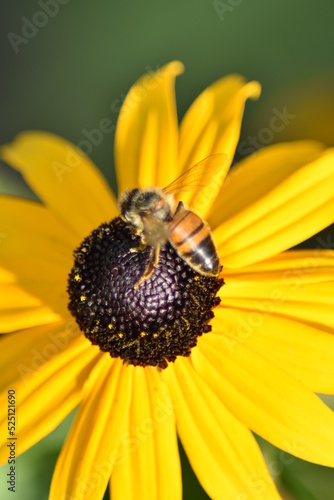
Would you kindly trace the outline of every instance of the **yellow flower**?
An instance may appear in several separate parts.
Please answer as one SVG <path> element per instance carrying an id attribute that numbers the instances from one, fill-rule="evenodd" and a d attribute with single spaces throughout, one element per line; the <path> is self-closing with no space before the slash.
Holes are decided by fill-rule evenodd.
<path id="1" fill-rule="evenodd" d="M 101 351 L 81 333 L 67 307 L 67 277 L 73 265 L 73 252 L 95 228 L 118 215 L 116 200 L 92 162 L 75 147 L 64 140 L 47 133 L 31 132 L 22 134 L 1 149 L 1 158 L 20 172 L 42 203 L 0 195 L 1 268 L 0 330 L 8 334 L 1 341 L 1 404 L 2 412 L 1 460 L 8 461 L 8 425 L 7 418 L 8 390 L 15 391 L 18 416 L 15 434 L 20 454 L 50 432 L 79 403 L 79 409 L 56 466 L 49 498 L 101 499 L 109 481 L 112 499 L 176 499 L 182 497 L 182 488 L 176 429 L 197 477 L 210 497 L 217 499 L 273 499 L 279 496 L 251 430 L 288 453 L 316 463 L 334 467 L 334 415 L 314 393 L 334 393 L 333 251 L 320 248 L 313 250 L 288 250 L 334 222 L 334 152 L 315 142 L 289 143 L 268 147 L 245 159 L 227 174 L 227 167 L 214 175 L 210 184 L 185 193 L 182 199 L 210 224 L 223 268 L 224 285 L 218 293 L 222 303 L 213 309 L 212 332 L 200 336 L 189 357 L 180 356 L 165 369 L 130 365 Z M 116 131 L 115 154 L 119 193 L 128 188 L 167 185 L 190 166 L 214 153 L 225 153 L 230 166 L 238 140 L 245 100 L 259 97 L 259 85 L 234 75 L 221 79 L 205 90 L 188 110 L 178 131 L 173 79 L 184 69 L 180 63 L 174 62 L 139 80 L 129 93 L 122 106 Z M 80 286 L 81 275 L 74 272 L 72 279 Z M 88 301 L 83 291 L 80 301 Z"/>

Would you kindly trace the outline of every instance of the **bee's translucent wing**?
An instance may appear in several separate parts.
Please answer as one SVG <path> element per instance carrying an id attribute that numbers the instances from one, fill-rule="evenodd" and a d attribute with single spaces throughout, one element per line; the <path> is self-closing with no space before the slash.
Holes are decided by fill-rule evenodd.
<path id="1" fill-rule="evenodd" d="M 226 169 L 227 159 L 227 155 L 218 153 L 209 156 L 204 159 L 190 168 L 162 190 L 171 194 L 195 190 L 195 188 L 202 188 L 210 184 L 220 171 L 224 171 Z"/>

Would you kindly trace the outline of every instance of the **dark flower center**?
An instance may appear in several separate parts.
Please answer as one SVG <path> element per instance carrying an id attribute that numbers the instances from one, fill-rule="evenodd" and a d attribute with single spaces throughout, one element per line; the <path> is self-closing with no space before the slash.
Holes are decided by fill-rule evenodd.
<path id="1" fill-rule="evenodd" d="M 112 357 L 119 357 L 129 364 L 144 366 L 150 365 L 164 368 L 178 356 L 189 356 L 192 347 L 196 345 L 198 336 L 211 331 L 211 327 L 208 323 L 214 315 L 212 310 L 220 301 L 216 294 L 224 282 L 221 278 L 203 276 L 194 271 L 175 251 L 169 243 L 161 249 L 158 264 L 149 278 L 135 287 L 148 265 L 150 256 L 150 247 L 134 253 L 133 249 L 139 247 L 140 237 L 132 234 L 129 226 L 119 217 L 108 223 L 103 224 L 89 235 L 74 253 L 75 262 L 69 277 L 68 291 L 70 298 L 69 309 L 87 338 L 95 345 L 99 345 L 102 351 L 109 352 Z"/>

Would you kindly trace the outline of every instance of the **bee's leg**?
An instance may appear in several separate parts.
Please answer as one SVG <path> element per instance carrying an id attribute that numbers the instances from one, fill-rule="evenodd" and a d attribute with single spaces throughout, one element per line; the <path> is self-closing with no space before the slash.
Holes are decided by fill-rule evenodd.
<path id="1" fill-rule="evenodd" d="M 158 247 L 151 247 L 151 249 L 148 266 L 139 280 L 135 285 L 133 289 L 137 289 L 141 283 L 142 283 L 151 277 L 157 264 L 158 264 L 160 252 L 160 246 L 156 246 Z"/>
<path id="2" fill-rule="evenodd" d="M 176 210 L 174 214 L 174 217 L 181 212 L 184 211 L 184 205 L 182 201 L 180 201 L 177 206 Z"/>
<path id="3" fill-rule="evenodd" d="M 129 252 L 130 251 L 132 253 L 137 253 L 141 251 L 145 250 L 145 249 L 147 245 L 143 242 L 141 241 L 138 247 L 134 247 L 130 248 Z"/>
<path id="4" fill-rule="evenodd" d="M 136 236 L 139 236 L 143 234 L 143 230 L 140 228 L 132 228 L 131 232 Z"/>
<path id="5" fill-rule="evenodd" d="M 156 267 L 158 263 L 160 254 L 160 245 L 158 245 L 153 249 L 154 261 L 154 267 Z"/>

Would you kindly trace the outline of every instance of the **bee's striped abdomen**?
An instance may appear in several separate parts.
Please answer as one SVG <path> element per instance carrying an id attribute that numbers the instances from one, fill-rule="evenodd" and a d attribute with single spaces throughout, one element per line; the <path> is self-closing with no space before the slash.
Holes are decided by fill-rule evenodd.
<path id="1" fill-rule="evenodd" d="M 218 275 L 220 267 L 219 261 L 216 249 L 212 239 L 209 227 L 200 217 L 190 210 L 185 210 L 175 216 L 169 225 L 169 240 L 180 256 L 188 262 L 191 267 L 201 274 Z"/>

